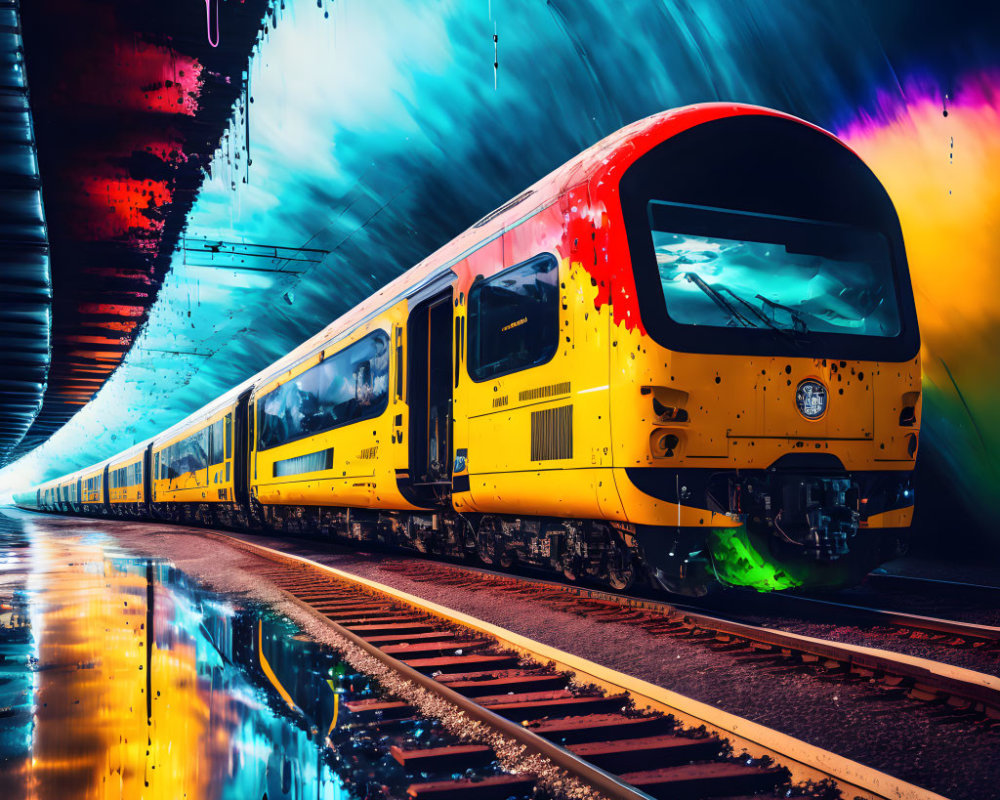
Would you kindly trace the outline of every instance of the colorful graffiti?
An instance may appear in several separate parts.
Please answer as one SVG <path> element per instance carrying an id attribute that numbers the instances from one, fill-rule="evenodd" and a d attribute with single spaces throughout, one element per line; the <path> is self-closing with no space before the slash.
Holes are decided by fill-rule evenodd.
<path id="1" fill-rule="evenodd" d="M 1000 190 L 994 176 L 1000 173 L 1000 70 L 962 74 L 949 94 L 927 78 L 907 80 L 900 93 L 879 93 L 874 106 L 837 131 L 872 167 L 894 200 L 904 232 L 923 341 L 924 395 L 923 439 L 926 456 L 934 461 L 945 480 L 944 488 L 985 525 L 990 517 L 990 498 L 999 472 L 1000 420 L 995 401 L 1000 384 L 997 367 L 1000 338 L 1000 269 Z"/>

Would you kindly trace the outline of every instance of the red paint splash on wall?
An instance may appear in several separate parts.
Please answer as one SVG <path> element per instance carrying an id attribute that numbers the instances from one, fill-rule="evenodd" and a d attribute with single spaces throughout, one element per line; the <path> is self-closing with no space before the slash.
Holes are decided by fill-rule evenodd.
<path id="1" fill-rule="evenodd" d="M 144 306 L 137 306 L 114 304 L 84 303 L 79 305 L 78 309 L 81 314 L 88 315 L 116 316 L 125 317 L 141 317 L 145 312 Z"/>
<path id="2" fill-rule="evenodd" d="M 87 215 L 82 215 L 75 220 L 77 227 L 75 234 L 83 240 L 99 240 L 130 236 L 140 236 L 144 232 L 160 232 L 164 221 L 157 216 L 157 211 L 169 203 L 172 197 L 172 189 L 166 181 L 138 180 L 126 177 L 104 178 L 91 176 L 81 179 L 83 196 L 94 201 L 86 207 Z"/>
<path id="3" fill-rule="evenodd" d="M 203 66 L 196 60 L 164 45 L 146 42 L 129 31 L 118 31 L 116 19 L 109 17 L 98 42 L 81 42 L 79 56 L 86 67 L 65 75 L 50 101 L 55 105 L 78 105 L 82 100 L 109 113 L 113 108 L 121 111 L 154 112 L 195 116 L 199 109 L 198 97 L 200 92 Z M 104 81 L 94 84 L 93 76 L 101 76 Z"/>

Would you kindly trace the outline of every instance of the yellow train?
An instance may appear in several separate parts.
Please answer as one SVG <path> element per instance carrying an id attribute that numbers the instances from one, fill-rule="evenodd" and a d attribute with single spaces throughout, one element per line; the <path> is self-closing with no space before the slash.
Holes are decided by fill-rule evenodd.
<path id="1" fill-rule="evenodd" d="M 632 124 L 600 142 L 493 212 L 272 366 L 155 438 L 94 467 L 37 487 L 19 502 L 47 510 L 261 529 L 400 544 L 428 553 L 477 556 L 488 564 L 524 563 L 625 589 L 639 578 L 670 591 L 697 595 L 716 583 L 767 589 L 848 585 L 896 551 L 912 519 L 912 473 L 918 448 L 921 380 L 918 328 L 899 223 L 889 197 L 864 162 L 832 135 L 793 117 L 758 107 L 710 103 L 669 111 Z"/>

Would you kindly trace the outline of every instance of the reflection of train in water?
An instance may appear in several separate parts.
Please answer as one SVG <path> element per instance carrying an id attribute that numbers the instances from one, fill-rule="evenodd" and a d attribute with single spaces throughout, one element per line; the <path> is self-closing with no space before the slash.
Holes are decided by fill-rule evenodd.
<path id="1" fill-rule="evenodd" d="M 429 553 L 476 554 L 488 564 L 528 563 L 623 588 L 640 576 L 673 591 L 698 592 L 713 581 L 768 588 L 849 584 L 894 550 L 913 515 L 911 480 L 918 439 L 920 391 L 919 338 L 900 227 L 886 191 L 860 159 L 832 136 L 802 121 L 760 108 L 714 103 L 671 111 L 637 122 L 608 137 L 501 207 L 272 366 L 152 440 L 88 469 L 45 484 L 19 502 L 48 510 L 265 529 L 397 542 Z"/>

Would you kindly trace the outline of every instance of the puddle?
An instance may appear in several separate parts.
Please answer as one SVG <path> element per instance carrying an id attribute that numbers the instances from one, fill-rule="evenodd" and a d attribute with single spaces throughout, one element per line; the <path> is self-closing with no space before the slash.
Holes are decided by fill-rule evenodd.
<path id="1" fill-rule="evenodd" d="M 292 622 L 262 606 L 204 590 L 168 562 L 130 557 L 106 534 L 89 531 L 83 521 L 77 530 L 57 534 L 27 520 L 0 517 L 0 785 L 4 798 L 224 798 L 361 798 L 404 797 L 407 785 L 425 778 L 407 774 L 390 755 L 390 747 L 436 747 L 456 742 L 437 722 L 419 718 L 361 724 L 344 706 L 349 701 L 380 696 L 379 684 L 345 664 L 335 651 L 303 634 Z"/>

